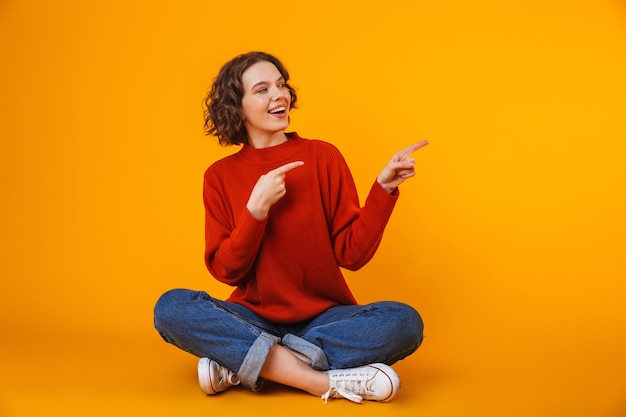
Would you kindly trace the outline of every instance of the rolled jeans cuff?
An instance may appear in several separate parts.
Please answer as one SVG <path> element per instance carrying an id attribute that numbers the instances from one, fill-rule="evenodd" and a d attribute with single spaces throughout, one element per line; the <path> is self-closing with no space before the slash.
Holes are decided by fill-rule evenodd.
<path id="1" fill-rule="evenodd" d="M 253 343 L 246 355 L 237 374 L 240 381 L 243 386 L 254 391 L 260 390 L 261 382 L 259 379 L 259 375 L 271 348 L 280 342 L 280 338 L 264 332 L 262 332 Z"/>
<path id="2" fill-rule="evenodd" d="M 321 348 L 299 337 L 292 334 L 286 334 L 282 339 L 282 344 L 292 350 L 308 357 L 311 361 L 310 365 L 313 369 L 325 371 L 329 369 L 328 359 Z"/>

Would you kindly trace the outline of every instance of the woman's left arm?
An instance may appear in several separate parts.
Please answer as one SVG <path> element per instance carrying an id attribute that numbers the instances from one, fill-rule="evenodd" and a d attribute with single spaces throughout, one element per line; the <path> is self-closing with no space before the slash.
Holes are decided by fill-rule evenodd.
<path id="1" fill-rule="evenodd" d="M 333 225 L 333 245 L 336 259 L 339 265 L 350 270 L 357 270 L 364 266 L 374 255 L 381 241 L 384 230 L 394 208 L 398 195 L 398 186 L 408 178 L 415 176 L 415 160 L 410 157 L 411 153 L 428 144 L 428 141 L 421 141 L 395 154 L 381 172 L 371 189 L 363 207 L 358 208 L 358 198 L 347 166 L 343 166 L 345 175 L 351 181 L 344 181 L 344 186 L 351 184 L 336 191 L 339 198 L 337 202 Z"/>

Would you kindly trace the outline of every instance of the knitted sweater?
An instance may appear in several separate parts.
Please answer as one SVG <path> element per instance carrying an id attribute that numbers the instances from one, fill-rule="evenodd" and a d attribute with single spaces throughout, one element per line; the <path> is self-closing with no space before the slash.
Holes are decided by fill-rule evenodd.
<path id="1" fill-rule="evenodd" d="M 344 278 L 340 269 L 356 270 L 365 265 L 373 256 L 379 245 L 385 228 L 399 195 L 398 189 L 391 196 L 375 181 L 362 209 L 360 204 L 353 178 L 344 159 L 336 147 L 326 142 L 301 138 L 295 133 L 291 133 L 287 142 L 273 147 L 258 149 L 245 145 L 236 153 L 217 161 L 206 170 L 204 177 L 205 230 L 206 242 L 205 262 L 210 273 L 219 281 L 237 287 L 227 300 L 246 306 L 267 320 L 278 323 L 294 323 L 310 319 L 332 306 L 357 304 Z M 250 194 L 260 176 L 271 170 L 293 161 L 304 161 L 304 165 L 286 173 L 286 194 L 271 207 L 267 217 L 260 221 L 251 216 L 246 207 Z"/>

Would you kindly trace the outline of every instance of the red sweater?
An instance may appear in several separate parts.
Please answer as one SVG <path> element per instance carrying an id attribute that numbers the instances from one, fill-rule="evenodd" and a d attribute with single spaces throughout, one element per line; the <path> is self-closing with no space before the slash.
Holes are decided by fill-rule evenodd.
<path id="1" fill-rule="evenodd" d="M 303 139 L 293 132 L 284 144 L 259 150 L 245 144 L 237 153 L 217 161 L 206 170 L 204 177 L 205 230 L 206 242 L 205 262 L 210 272 L 219 281 L 236 287 L 228 300 L 248 307 L 267 320 L 278 323 L 293 323 L 309 319 L 332 306 L 357 304 L 345 281 L 340 267 L 355 271 L 365 265 L 374 255 L 399 195 L 398 189 L 391 196 L 375 181 L 362 209 L 353 179 L 342 154 L 332 145 L 318 140 Z M 267 217 L 260 222 L 251 216 L 246 206 L 250 193 L 260 176 L 286 163 L 302 160 L 305 165 L 286 173 L 286 195 L 272 206 Z"/>

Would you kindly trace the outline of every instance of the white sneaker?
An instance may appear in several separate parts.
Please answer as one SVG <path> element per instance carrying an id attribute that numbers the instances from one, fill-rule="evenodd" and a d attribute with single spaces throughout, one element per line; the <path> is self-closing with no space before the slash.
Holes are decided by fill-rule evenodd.
<path id="1" fill-rule="evenodd" d="M 199 384 L 203 392 L 209 395 L 213 395 L 226 390 L 236 385 L 239 385 L 240 382 L 236 374 L 228 369 L 220 365 L 216 362 L 208 358 L 201 358 L 198 363 L 198 374 Z"/>
<path id="2" fill-rule="evenodd" d="M 330 388 L 321 398 L 326 402 L 331 398 L 345 398 L 353 402 L 362 403 L 363 400 L 367 400 L 385 402 L 391 401 L 397 395 L 401 385 L 400 379 L 394 370 L 387 365 L 380 363 L 376 363 L 365 366 L 356 368 L 337 370 L 329 370 Z"/>

